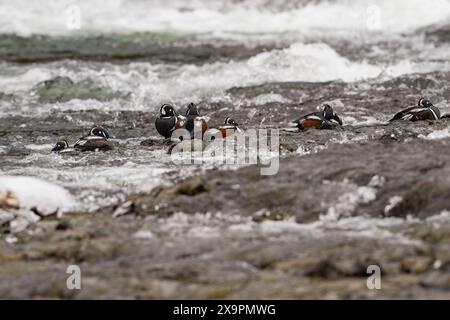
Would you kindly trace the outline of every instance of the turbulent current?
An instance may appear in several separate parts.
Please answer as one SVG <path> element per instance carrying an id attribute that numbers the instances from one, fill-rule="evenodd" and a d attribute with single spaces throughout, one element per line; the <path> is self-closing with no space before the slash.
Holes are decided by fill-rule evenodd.
<path id="1" fill-rule="evenodd" d="M 449 224 L 447 194 L 449 122 L 442 120 L 432 124 L 385 124 L 396 111 L 416 104 L 419 97 L 426 96 L 444 113 L 450 113 L 450 1 L 388 0 L 373 1 L 327 0 L 160 1 L 128 0 L 98 1 L 71 0 L 37 2 L 0 0 L 0 188 L 16 190 L 26 205 L 32 194 L 38 204 L 53 204 L 60 209 L 89 218 L 94 213 L 115 213 L 130 201 L 143 222 L 125 221 L 132 232 L 110 225 L 109 219 L 93 222 L 107 226 L 106 233 L 118 232 L 118 242 L 149 241 L 147 248 L 140 247 L 134 259 L 144 255 L 155 268 L 147 271 L 157 280 L 173 282 L 158 284 L 166 289 L 140 292 L 144 297 L 174 297 L 178 291 L 183 297 L 215 297 L 206 287 L 178 290 L 179 281 L 190 281 L 174 263 L 182 254 L 211 259 L 211 272 L 196 282 L 213 283 L 218 275 L 237 283 L 256 277 L 263 285 L 268 283 L 255 274 L 269 265 L 280 271 L 290 267 L 296 251 L 315 256 L 306 244 L 324 243 L 320 249 L 332 256 L 334 248 L 328 247 L 327 230 L 336 230 L 336 247 L 350 238 L 383 239 L 390 245 L 404 245 L 409 254 L 422 244 L 423 233 L 414 229 L 422 224 Z M 245 129 L 284 129 L 290 121 L 330 103 L 345 122 L 342 130 L 280 133 L 280 173 L 272 178 L 256 177 L 251 166 L 230 166 L 213 163 L 185 166 L 174 164 L 153 124 L 162 103 L 172 103 L 183 114 L 189 102 L 198 104 L 202 114 L 209 116 L 211 128 L 221 124 L 226 116 L 231 116 Z M 109 152 L 71 152 L 54 153 L 50 151 L 59 137 L 67 137 L 70 146 L 96 123 L 108 128 L 116 147 Z M 236 294 L 234 285 L 222 284 L 226 297 L 266 297 L 250 286 Z M 273 247 L 257 247 L 258 258 L 247 252 L 233 253 L 229 246 L 269 241 Z M 354 276 L 361 271 L 334 265 L 329 269 L 310 272 Z M 137 296 L 131 284 L 125 291 L 101 291 L 100 297 Z M 115 260 L 115 242 L 97 244 L 107 257 Z M 203 270 L 192 260 L 186 268 L 199 276 Z M 302 291 L 280 291 L 282 297 L 302 297 Z M 83 220 L 80 225 L 86 233 L 99 231 Z M 18 297 L 33 295 L 21 287 L 11 294 Z M 9 242 L 27 242 L 31 239 L 7 238 Z M 185 239 L 192 239 L 192 248 L 183 248 Z M 378 244 L 363 244 L 358 250 L 363 251 Z M 428 266 L 446 258 L 431 257 Z M 126 247 L 122 258 L 132 254 Z M 428 194 L 414 197 L 426 188 Z M 379 260 L 375 255 L 361 260 Z M 101 288 L 110 286 L 97 279 Z M 156 247 L 168 254 L 154 253 Z M 400 273 L 401 266 L 388 272 Z M 30 177 L 16 181 L 13 176 Z M 204 197 L 200 206 L 195 197 Z M 285 248 L 276 240 L 289 243 Z M 38 295 L 48 296 L 44 288 Z"/>

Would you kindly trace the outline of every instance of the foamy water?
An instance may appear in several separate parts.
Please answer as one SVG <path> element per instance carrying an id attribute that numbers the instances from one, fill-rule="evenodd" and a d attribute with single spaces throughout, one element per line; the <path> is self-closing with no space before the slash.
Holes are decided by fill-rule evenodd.
<path id="1" fill-rule="evenodd" d="M 283 1 L 274 1 L 269 4 L 265 1 L 251 1 L 235 2 L 202 0 L 184 1 L 168 1 L 118 0 L 104 1 L 72 0 L 33 2 L 23 0 L 11 1 L 1 0 L 0 5 L 0 33 L 14 33 L 22 35 L 39 34 L 60 35 L 85 32 L 116 32 L 120 33 L 139 32 L 171 32 L 194 33 L 247 33 L 251 34 L 268 33 L 301 32 L 306 33 L 312 30 L 325 29 L 342 30 L 352 32 L 379 30 L 387 32 L 407 32 L 443 21 L 450 15 L 450 1 L 444 0 L 422 1 L 418 0 L 376 1 L 367 0 L 353 1 L 346 0 L 336 1 L 325 1 L 302 4 L 306 1 L 291 2 Z"/>
<path id="2" fill-rule="evenodd" d="M 277 49 L 261 53 L 243 61 L 217 62 L 200 65 L 187 64 L 176 67 L 169 64 L 155 64 L 143 62 L 135 62 L 124 65 L 119 65 L 107 62 L 83 62 L 65 61 L 27 66 L 4 64 L 0 74 L 0 86 L 3 93 L 16 95 L 22 99 L 21 107 L 23 111 L 38 98 L 33 89 L 41 82 L 59 76 L 68 77 L 76 83 L 88 79 L 94 80 L 97 85 L 119 92 L 130 95 L 128 101 L 113 101 L 105 103 L 96 100 L 84 101 L 73 100 L 52 105 L 51 110 L 88 110 L 92 109 L 113 110 L 145 110 L 152 106 L 156 110 L 159 104 L 169 101 L 183 103 L 205 99 L 225 100 L 224 93 L 228 88 L 275 82 L 301 81 L 310 82 L 322 82 L 335 80 L 349 82 L 373 79 L 389 79 L 408 74 L 450 70 L 450 65 L 447 61 L 417 62 L 402 60 L 388 65 L 369 63 L 365 61 L 354 61 L 342 56 L 326 43 L 295 43 L 284 49 Z M 11 105 L 9 101 L 1 101 L 0 106 L 3 112 L 20 112 L 16 105 Z M 35 111 L 50 111 L 49 105 L 41 104 L 37 106 L 33 105 L 31 109 Z M 262 104 L 265 100 L 255 101 Z"/>

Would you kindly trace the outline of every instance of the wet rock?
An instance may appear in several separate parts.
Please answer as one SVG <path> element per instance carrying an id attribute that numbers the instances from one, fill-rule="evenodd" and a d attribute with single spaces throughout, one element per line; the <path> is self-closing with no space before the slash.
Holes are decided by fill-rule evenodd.
<path id="1" fill-rule="evenodd" d="M 154 208 L 160 199 L 164 199 L 164 208 L 160 213 L 181 211 L 189 213 L 211 211 L 238 212 L 242 215 L 250 215 L 264 208 L 272 214 L 281 213 L 288 216 L 297 216 L 297 221 L 303 223 L 313 221 L 333 208 L 341 215 L 345 216 L 366 214 L 376 217 L 386 215 L 400 217 L 411 215 L 424 218 L 448 208 L 447 191 L 450 187 L 450 168 L 446 161 L 448 148 L 443 148 L 444 142 L 415 140 L 399 144 L 368 143 L 331 146 L 319 153 L 308 154 L 300 158 L 293 156 L 280 159 L 280 170 L 276 175 L 268 177 L 261 176 L 258 166 L 251 166 L 234 171 L 220 172 L 210 171 L 202 176 L 181 181 L 172 186 L 155 189 L 151 194 L 134 197 L 140 208 Z M 372 187 L 373 177 L 383 177 L 383 183 Z M 399 197 L 403 200 L 392 204 L 392 197 Z M 186 200 L 186 196 L 194 196 L 195 201 Z M 424 151 L 418 155 L 417 149 Z M 433 153 L 433 157 L 425 156 Z M 235 189 L 230 186 L 240 186 Z"/>
<path id="2" fill-rule="evenodd" d="M 450 288 L 450 275 L 447 273 L 443 273 L 445 274 L 435 271 L 433 271 L 428 273 L 421 277 L 420 284 L 426 288 L 431 288 L 443 290 L 449 290 Z"/>
<path id="3" fill-rule="evenodd" d="M 347 123 L 342 130 L 308 130 L 304 132 L 280 132 L 282 155 L 279 172 L 273 176 L 261 176 L 259 167 L 254 165 L 236 170 L 200 169 L 197 176 L 187 178 L 182 166 L 178 172 L 164 176 L 164 185 L 128 197 L 117 206 L 103 208 L 94 213 L 83 212 L 68 215 L 61 221 L 46 219 L 28 224 L 27 232 L 15 233 L 9 243 L 3 234 L 0 243 L 0 298 L 136 298 L 324 298 L 449 298 L 445 277 L 450 265 L 448 242 L 450 233 L 443 220 L 434 220 L 439 213 L 448 209 L 450 147 L 447 138 L 428 140 L 430 132 L 447 129 L 448 122 L 370 124 L 373 120 L 386 121 L 399 109 L 415 103 L 422 90 L 433 93 L 443 105 L 450 94 L 441 88 L 449 76 L 444 71 L 425 75 L 406 75 L 393 81 L 309 83 L 276 83 L 229 89 L 230 101 L 204 102 L 204 112 L 212 115 L 212 128 L 232 112 L 240 115 L 239 123 L 249 128 L 281 128 L 291 118 L 316 110 L 324 101 L 331 101 Z M 86 123 L 106 123 L 115 127 L 114 136 L 120 139 L 157 136 L 149 111 L 72 110 L 44 116 L 31 125 L 25 116 L 9 116 L 0 118 L 0 145 L 17 144 L 17 153 L 8 153 L 8 148 L 0 149 L 4 168 L 17 170 L 17 160 L 25 155 L 19 150 L 24 139 L 35 145 L 49 142 L 49 138 L 64 135 L 77 137 L 86 130 Z M 138 151 L 168 148 L 163 139 L 151 138 L 138 143 L 134 139 L 108 154 L 65 154 L 67 169 L 78 167 L 83 157 L 92 157 L 97 165 L 106 167 L 123 165 L 121 158 L 131 158 Z M 65 290 L 65 267 L 76 262 L 84 269 L 82 292 L 69 294 Z M 366 288 L 366 267 L 377 263 L 382 269 L 384 290 L 372 292 Z M 49 98 L 68 99 L 77 95 L 60 96 L 63 87 L 79 85 L 66 80 L 48 84 Z M 285 102 L 270 101 L 266 96 L 270 92 Z M 124 218 L 112 220 L 111 214 Z M 16 232 L 21 226 L 14 221 Z M 4 224 L 9 227 L 13 219 Z M 27 154 L 36 152 L 29 148 Z"/>
<path id="4" fill-rule="evenodd" d="M 175 154 L 190 153 L 188 154 L 189 156 L 191 152 L 199 152 L 203 151 L 204 146 L 204 142 L 201 140 L 195 139 L 191 139 L 193 140 L 185 140 L 171 145 L 168 151 L 169 154 Z"/>
<path id="5" fill-rule="evenodd" d="M 113 218 L 116 218 L 124 215 L 131 214 L 135 212 L 135 206 L 134 202 L 131 201 L 127 201 L 115 209 L 112 215 Z"/>
<path id="6" fill-rule="evenodd" d="M 64 220 L 60 221 L 59 221 L 55 227 L 55 230 L 58 231 L 64 231 L 68 230 L 72 228 L 70 221 Z"/>
<path id="7" fill-rule="evenodd" d="M 20 233 L 21 232 L 27 229 L 27 228 L 30 224 L 30 221 L 27 219 L 22 217 L 18 217 L 10 222 L 10 230 L 12 234 Z"/>
<path id="8" fill-rule="evenodd" d="M 449 23 L 444 25 L 440 25 L 439 27 L 433 27 L 429 28 L 430 29 L 425 32 L 425 36 L 429 39 L 438 43 L 450 43 L 450 27 Z"/>
<path id="9" fill-rule="evenodd" d="M 0 208 L 15 209 L 16 209 L 20 208 L 20 204 L 16 194 L 14 192 L 10 191 L 0 191 Z"/>
<path id="10" fill-rule="evenodd" d="M 1 210 L 0 211 L 0 225 L 1 225 L 10 221 L 14 219 L 15 217 L 15 215 L 11 213 Z"/>
<path id="11" fill-rule="evenodd" d="M 289 219 L 291 216 L 292 218 L 292 213 L 286 212 L 274 211 L 276 212 L 270 212 L 263 210 L 257 211 L 259 212 L 254 213 L 252 217 L 253 221 L 258 222 L 267 221 L 265 220 L 277 221 Z"/>
<path id="12" fill-rule="evenodd" d="M 200 178 L 194 178 L 183 182 L 177 186 L 175 193 L 179 195 L 183 195 L 192 196 L 198 195 L 198 194 L 211 191 L 213 184 L 214 183 L 208 182 Z"/>
<path id="13" fill-rule="evenodd" d="M 0 235 L 5 233 L 9 233 L 11 230 L 10 223 L 15 219 L 15 215 L 12 214 L 7 212 L 0 209 Z"/>
<path id="14" fill-rule="evenodd" d="M 402 268 L 405 272 L 416 273 L 422 273 L 424 272 L 431 266 L 432 262 L 432 258 L 428 256 L 418 256 L 416 257 L 408 257 L 403 260 L 402 264 Z"/>
<path id="15" fill-rule="evenodd" d="M 39 98 L 39 103 L 47 103 L 66 102 L 73 99 L 79 99 L 83 100 L 90 99 L 95 99 L 101 101 L 106 101 L 123 96 L 125 94 L 118 92 L 114 92 L 109 88 L 100 86 L 90 79 L 83 80 L 79 82 L 75 82 L 67 77 L 58 77 L 60 76 L 47 80 L 36 85 L 35 90 Z"/>
<path id="16" fill-rule="evenodd" d="M 154 138 L 149 138 L 140 142 L 140 145 L 144 146 L 153 147 L 169 147 L 173 145 L 175 141 L 171 140 L 173 139 Z"/>

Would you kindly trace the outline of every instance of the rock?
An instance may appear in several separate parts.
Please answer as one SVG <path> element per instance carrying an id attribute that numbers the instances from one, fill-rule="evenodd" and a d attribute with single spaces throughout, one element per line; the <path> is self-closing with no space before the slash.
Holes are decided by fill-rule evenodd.
<path id="1" fill-rule="evenodd" d="M 112 215 L 113 218 L 116 218 L 124 215 L 131 214 L 135 212 L 135 205 L 132 201 L 129 201 L 125 202 L 121 205 L 115 209 Z"/>
<path id="2" fill-rule="evenodd" d="M 292 218 L 292 213 L 286 212 L 282 212 L 278 211 L 270 212 L 263 210 L 262 211 L 258 211 L 254 213 L 252 217 L 253 221 L 258 222 L 260 222 L 268 220 L 277 221 L 289 219 L 291 216 Z"/>
<path id="3" fill-rule="evenodd" d="M 170 146 L 174 144 L 174 143 L 175 142 L 170 139 L 161 139 L 149 138 L 140 142 L 140 145 L 145 146 L 151 146 L 149 147 L 158 146 L 156 147 Z"/>
<path id="4" fill-rule="evenodd" d="M 80 99 L 84 100 L 91 99 L 95 99 L 101 101 L 106 101 L 126 95 L 120 92 L 115 92 L 109 87 L 100 86 L 89 78 L 78 82 L 74 82 L 70 78 L 58 76 L 54 78 L 44 81 L 36 85 L 34 89 L 39 97 L 39 102 L 44 103 L 49 103 L 66 102 L 73 99 Z"/>
<path id="5" fill-rule="evenodd" d="M 433 288 L 443 290 L 450 290 L 450 275 L 447 273 L 443 273 L 445 274 L 435 271 L 433 271 L 428 273 L 421 277 L 420 284 L 426 288 Z"/>
<path id="6" fill-rule="evenodd" d="M 212 188 L 212 183 L 208 183 L 203 179 L 196 177 L 198 178 L 189 179 L 179 184 L 175 192 L 176 194 L 181 195 L 194 196 L 204 192 L 209 192 Z"/>
<path id="7" fill-rule="evenodd" d="M 13 213 L 4 212 L 4 211 L 0 209 L 0 234 L 5 233 L 9 233 L 10 231 L 10 223 L 15 219 L 15 215 L 11 214 Z"/>
<path id="8" fill-rule="evenodd" d="M 59 221 L 55 227 L 55 230 L 58 231 L 65 231 L 72 228 L 72 226 L 70 222 L 66 220 L 62 220 L 64 221 Z"/>
<path id="9" fill-rule="evenodd" d="M 432 263 L 432 258 L 428 256 L 412 256 L 414 257 L 409 257 L 405 258 L 402 262 L 402 270 L 409 273 L 422 273 L 429 269 Z"/>
<path id="10" fill-rule="evenodd" d="M 10 229 L 12 234 L 20 233 L 21 232 L 25 230 L 30 225 L 30 221 L 22 217 L 20 217 L 10 222 Z"/>
<path id="11" fill-rule="evenodd" d="M 15 193 L 11 191 L 6 190 L 1 191 L 0 189 L 0 208 L 5 208 L 18 209 L 20 206 L 20 204 Z"/>
<path id="12" fill-rule="evenodd" d="M 0 209 L 0 224 L 13 220 L 15 217 L 15 215 L 11 213 Z"/>

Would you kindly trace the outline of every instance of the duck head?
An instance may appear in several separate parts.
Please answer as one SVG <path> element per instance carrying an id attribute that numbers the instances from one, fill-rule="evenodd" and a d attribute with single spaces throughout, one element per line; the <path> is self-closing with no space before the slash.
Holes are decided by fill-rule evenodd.
<path id="1" fill-rule="evenodd" d="M 331 106 L 328 104 L 324 104 L 323 107 L 324 107 L 323 111 L 323 115 L 325 119 L 330 120 L 332 120 L 335 115 L 335 113 Z"/>
<path id="2" fill-rule="evenodd" d="M 95 136 L 104 137 L 102 138 L 109 139 L 109 135 L 108 131 L 104 128 L 100 126 L 94 126 L 90 131 L 90 135 Z"/>
<path id="3" fill-rule="evenodd" d="M 433 106 L 433 105 L 430 100 L 424 98 L 420 98 L 422 99 L 419 99 L 418 104 L 419 107 L 429 108 Z"/>
<path id="4" fill-rule="evenodd" d="M 160 116 L 163 117 L 169 117 L 176 116 L 176 114 L 175 110 L 173 106 L 169 104 L 163 104 L 160 109 Z"/>
<path id="5" fill-rule="evenodd" d="M 338 124 L 342 126 L 343 123 L 339 116 L 335 113 L 332 107 L 328 104 L 324 104 L 323 115 L 324 118 L 329 121 L 334 121 L 338 123 Z"/>
<path id="6" fill-rule="evenodd" d="M 224 124 L 227 125 L 231 125 L 237 127 L 238 125 L 239 124 L 235 122 L 235 120 L 229 117 L 226 117 L 224 121 Z"/>
<path id="7" fill-rule="evenodd" d="M 69 148 L 69 145 L 66 139 L 59 139 L 56 144 L 51 151 L 54 152 L 56 152 Z"/>

